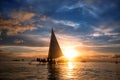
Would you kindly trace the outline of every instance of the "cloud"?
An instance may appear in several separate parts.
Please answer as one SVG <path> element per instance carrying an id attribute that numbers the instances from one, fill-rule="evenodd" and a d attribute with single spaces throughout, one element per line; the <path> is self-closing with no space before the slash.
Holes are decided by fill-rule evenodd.
<path id="1" fill-rule="evenodd" d="M 79 27 L 80 24 L 70 21 L 64 20 L 54 20 L 53 18 L 53 21 L 52 19 L 53 23 L 57 24 L 61 24 L 67 26 L 69 26 L 75 28 Z"/>
<path id="2" fill-rule="evenodd" d="M 73 48 L 79 46 L 83 46 L 82 41 L 83 40 L 78 37 L 68 34 L 60 33 L 61 34 L 56 34 L 57 39 L 59 43 L 61 46 L 62 48 L 63 46 L 63 50 L 65 47 L 72 47 Z"/>
<path id="3" fill-rule="evenodd" d="M 42 21 L 46 21 L 47 19 L 48 18 L 44 15 L 42 15 L 40 19 Z"/>
<path id="4" fill-rule="evenodd" d="M 0 55 L 0 60 L 4 60 L 7 59 L 7 60 L 12 58 L 15 57 L 40 57 L 38 56 L 43 57 L 44 57 L 48 55 L 48 52 L 49 48 L 47 47 L 32 47 L 28 46 L 30 47 L 26 46 L 1 46 L 0 54 L 1 56 Z"/>
<path id="5" fill-rule="evenodd" d="M 47 22 L 49 18 L 45 15 L 41 14 L 35 14 L 37 15 L 28 21 L 33 24 L 37 27 L 39 28 L 43 28 L 44 27 L 44 23 L 48 23 Z"/>
<path id="6" fill-rule="evenodd" d="M 48 46 L 49 39 L 47 38 L 49 37 L 45 37 L 41 35 L 37 35 L 25 34 L 18 34 L 16 35 L 9 36 L 5 37 L 5 35 L 1 41 L 0 39 L 0 45 L 7 46 L 7 45 L 10 46 L 25 46 L 38 47 L 44 47 Z"/>
<path id="7" fill-rule="evenodd" d="M 103 44 L 101 45 L 84 45 L 84 47 L 93 47 L 97 48 L 104 47 L 102 48 L 109 47 L 114 48 L 112 47 L 116 48 L 120 47 L 120 44 Z"/>
<path id="8" fill-rule="evenodd" d="M 92 5 L 97 4 L 102 2 L 103 1 L 93 0 L 83 0 L 83 3 L 92 4 Z"/>
<path id="9" fill-rule="evenodd" d="M 20 39 L 16 39 L 15 38 L 14 43 L 19 44 L 23 43 L 24 41 Z"/>
<path id="10" fill-rule="evenodd" d="M 120 41 L 120 37 L 118 36 L 112 36 L 111 39 L 107 40 L 110 42 L 113 42 Z"/>
<path id="11" fill-rule="evenodd" d="M 96 32 L 91 35 L 89 36 L 98 37 L 104 35 L 98 32 Z"/>
<path id="12" fill-rule="evenodd" d="M 106 35 L 114 30 L 112 29 L 114 28 L 111 28 L 107 27 L 107 28 L 103 26 L 101 26 L 97 28 L 94 28 L 95 31 L 104 33 Z"/>
<path id="13" fill-rule="evenodd" d="M 104 26 L 94 27 L 93 26 L 93 30 L 96 31 L 91 35 L 95 37 L 104 36 L 104 35 L 107 36 L 112 36 L 119 35 L 119 33 L 117 32 L 115 32 L 115 27 L 114 27 L 103 25 Z"/>
<path id="14" fill-rule="evenodd" d="M 35 14 L 27 12 L 19 11 L 21 12 L 17 11 L 19 12 L 13 12 L 9 15 L 12 15 L 12 18 L 6 19 L 2 19 L 1 17 L 0 22 L 0 31 L 2 34 L 2 30 L 7 30 L 7 35 L 14 35 L 18 33 L 22 33 L 28 30 L 33 31 L 31 30 L 38 29 L 34 26 L 35 25 L 29 22 L 25 22 L 28 20 L 34 16 L 35 16 Z"/>
<path id="15" fill-rule="evenodd" d="M 25 46 L 1 46 L 1 50 L 7 50 L 9 52 L 41 52 L 48 51 L 48 47 L 39 47 Z"/>
<path id="16" fill-rule="evenodd" d="M 89 38 L 85 38 L 78 36 L 76 36 L 68 34 L 56 34 L 56 35 L 58 39 L 58 42 L 60 39 L 60 43 L 64 46 L 68 46 L 79 47 L 99 47 L 97 48 L 104 47 L 112 47 L 110 48 L 114 47 L 115 48 L 120 47 L 120 44 L 115 44 L 111 43 L 107 44 L 109 43 L 104 44 L 104 42 L 99 43 L 99 41 L 93 40 Z M 97 34 L 96 36 L 98 36 Z M 72 41 L 72 42 L 71 43 L 71 41 Z"/>
<path id="17" fill-rule="evenodd" d="M 89 55 L 93 54 L 91 55 L 100 54 L 98 55 L 105 54 L 103 55 L 109 54 L 107 55 L 113 54 L 111 55 L 115 54 L 119 54 L 120 52 L 119 48 L 109 47 L 96 47 L 98 48 L 94 47 L 77 47 L 77 50 L 83 55 Z"/>
<path id="18" fill-rule="evenodd" d="M 22 33 L 29 30 L 31 31 L 35 29 L 37 29 L 34 25 L 34 24 L 29 21 L 31 18 L 35 16 L 35 14 L 30 12 L 20 10 L 16 11 L 17 10 L 12 10 L 9 14 L 9 18 L 5 18 L 1 17 L 0 22 L 0 32 L 1 34 L 3 30 L 6 30 L 7 31 L 7 35 L 14 35 L 20 33 Z"/>
<path id="19" fill-rule="evenodd" d="M 27 42 L 23 45 L 32 46 L 40 47 L 44 47 L 48 46 L 49 42 L 49 39 L 47 35 L 47 37 L 43 37 L 46 35 L 31 35 L 27 34 L 29 35 L 24 35 L 24 41 Z"/>
<path id="20" fill-rule="evenodd" d="M 48 54 L 48 47 L 30 47 L 22 46 L 24 47 L 18 46 L 2 46 L 0 52 L 0 59 L 1 61 L 8 60 L 12 60 L 18 58 L 16 59 L 23 58 L 28 59 L 24 57 L 29 57 L 30 60 L 30 57 L 42 57 L 42 58 L 47 56 Z M 17 50 L 15 52 L 13 49 L 13 48 Z"/>
<path id="21" fill-rule="evenodd" d="M 116 1 L 112 1 L 104 0 L 106 1 L 90 0 L 63 0 L 65 1 L 58 0 L 51 2 L 53 1 L 47 0 L 39 0 L 41 1 L 35 0 L 26 0 L 24 1 L 20 1 L 16 3 L 16 0 L 13 6 L 13 2 L 7 2 L 9 1 L 5 1 L 4 5 L 2 2 L 1 6 L 2 12 L 0 13 L 0 17 L 2 17 L 0 20 L 0 36 L 0 45 L 7 46 L 20 46 L 17 50 L 22 51 L 27 51 L 27 49 L 31 51 L 36 51 L 38 50 L 33 50 L 33 47 L 48 47 L 49 43 L 49 34 L 48 33 L 51 27 L 54 27 L 56 30 L 58 40 L 62 46 L 69 46 L 80 47 L 79 49 L 83 46 L 86 51 L 89 51 L 94 52 L 94 50 L 97 52 L 95 49 L 91 49 L 96 47 L 98 48 L 102 47 L 104 48 L 111 47 L 110 49 L 112 50 L 112 47 L 119 47 L 120 46 L 115 44 L 119 44 L 119 38 L 120 34 L 119 32 L 119 28 L 120 27 L 116 28 L 116 25 L 112 25 L 114 22 L 118 22 L 119 18 L 118 14 L 120 10 L 118 9 Z M 15 47 L 11 47 L 10 50 L 15 49 L 16 49 Z M 6 33 L 11 36 L 9 36 L 3 35 Z M 91 28 L 92 26 L 90 25 L 94 25 L 96 27 Z M 23 49 L 19 48 L 24 46 L 24 49 L 22 48 Z M 28 47 L 31 46 L 31 49 L 26 47 Z M 24 33 L 22 34 L 17 34 L 19 33 Z M 42 49 L 43 48 L 39 49 L 42 50 Z M 86 49 L 89 48 L 88 50 Z"/>
<path id="22" fill-rule="evenodd" d="M 28 30 L 32 31 L 33 30 L 37 28 L 33 26 L 35 25 L 31 24 L 23 25 L 19 23 L 19 21 L 15 19 L 6 19 L 8 20 L 4 19 L 0 19 L 0 28 L 1 34 L 3 30 L 7 30 L 7 35 L 14 35 L 18 33 L 22 33 Z"/>
<path id="23" fill-rule="evenodd" d="M 17 19 L 19 20 L 17 21 L 24 22 L 35 16 L 35 14 L 30 12 L 26 12 L 21 10 L 17 11 L 12 11 L 11 13 L 11 17 Z"/>
<path id="24" fill-rule="evenodd" d="M 82 10 L 82 15 L 87 15 L 85 14 L 90 15 L 91 15 L 96 18 L 98 18 L 99 17 L 100 9 L 94 5 L 89 4 L 83 1 L 80 1 L 76 3 L 71 5 L 64 5 L 56 11 L 59 12 L 65 12 L 66 10 L 66 12 L 76 9 L 80 8 L 78 9 L 81 10 Z"/>
<path id="25" fill-rule="evenodd" d="M 99 43 L 97 40 L 95 43 L 95 40 L 87 39 L 83 38 L 78 36 L 79 37 L 72 35 L 68 34 L 64 34 L 62 33 L 60 34 L 56 34 L 56 36 L 61 47 L 64 52 L 64 50 L 67 46 L 68 47 L 74 48 L 76 50 L 80 52 L 78 53 L 83 55 L 87 54 L 85 55 L 94 54 L 109 54 L 107 53 L 112 54 L 117 54 L 115 53 L 119 54 L 120 50 L 119 51 L 120 45 L 120 44 L 103 44 L 104 42 Z M 97 41 L 97 45 L 96 43 Z"/>

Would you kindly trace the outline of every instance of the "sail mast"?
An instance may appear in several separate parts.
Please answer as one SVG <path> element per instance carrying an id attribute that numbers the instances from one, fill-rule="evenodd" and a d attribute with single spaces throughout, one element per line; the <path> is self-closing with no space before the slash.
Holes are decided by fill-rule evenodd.
<path id="1" fill-rule="evenodd" d="M 51 37 L 49 49 L 48 57 L 49 59 L 53 59 L 63 56 L 63 54 L 57 40 L 53 30 L 53 28 L 51 32 Z"/>

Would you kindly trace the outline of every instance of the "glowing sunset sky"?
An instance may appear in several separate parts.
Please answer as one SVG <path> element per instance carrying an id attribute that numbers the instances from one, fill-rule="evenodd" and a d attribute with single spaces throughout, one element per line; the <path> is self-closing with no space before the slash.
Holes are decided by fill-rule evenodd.
<path id="1" fill-rule="evenodd" d="M 51 28 L 53 27 L 57 38 L 60 45 L 63 51 L 66 47 L 71 47 L 73 48 L 81 54 L 97 54 L 119 54 L 120 52 L 120 1 L 118 0 L 0 0 L 0 50 L 10 52 L 9 54 L 13 53 L 17 54 L 20 53 L 23 55 L 25 55 L 21 53 L 29 53 L 28 57 L 29 55 L 30 57 L 30 53 L 46 55 L 48 52 L 49 43 L 50 39 Z"/>

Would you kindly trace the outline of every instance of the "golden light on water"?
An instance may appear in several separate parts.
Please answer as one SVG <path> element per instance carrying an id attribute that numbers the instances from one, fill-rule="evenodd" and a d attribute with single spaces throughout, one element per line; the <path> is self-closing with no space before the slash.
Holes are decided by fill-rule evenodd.
<path id="1" fill-rule="evenodd" d="M 67 75 L 68 78 L 74 78 L 75 76 L 74 70 L 74 66 L 72 62 L 68 62 Z"/>
<path id="2" fill-rule="evenodd" d="M 72 62 L 68 62 L 68 67 L 69 69 L 73 69 L 74 66 L 73 66 Z"/>
<path id="3" fill-rule="evenodd" d="M 67 59 L 71 60 L 77 56 L 78 56 L 78 52 L 72 48 L 68 48 L 70 47 L 64 49 L 64 55 Z"/>

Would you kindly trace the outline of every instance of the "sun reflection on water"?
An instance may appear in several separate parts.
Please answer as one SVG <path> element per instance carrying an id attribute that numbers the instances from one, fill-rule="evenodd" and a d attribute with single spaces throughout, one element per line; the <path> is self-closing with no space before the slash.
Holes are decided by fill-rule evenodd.
<path id="1" fill-rule="evenodd" d="M 68 67 L 69 69 L 73 69 L 74 67 L 72 62 L 68 62 Z"/>
<path id="2" fill-rule="evenodd" d="M 68 62 L 68 66 L 67 73 L 67 78 L 74 78 L 74 71 L 73 70 L 74 66 L 72 62 Z"/>

